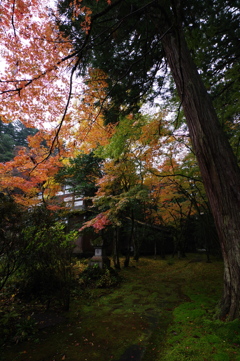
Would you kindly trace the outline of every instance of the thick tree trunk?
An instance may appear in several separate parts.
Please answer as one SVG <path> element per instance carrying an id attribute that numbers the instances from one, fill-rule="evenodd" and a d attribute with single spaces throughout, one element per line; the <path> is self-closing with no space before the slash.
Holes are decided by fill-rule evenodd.
<path id="1" fill-rule="evenodd" d="M 212 211 L 221 244 L 224 263 L 224 288 L 223 295 L 220 307 L 220 318 L 226 317 L 231 320 L 239 317 L 240 313 L 240 209 L 240 174 L 236 159 L 222 129 L 221 128 L 210 98 L 192 59 L 181 29 L 177 28 L 171 28 L 169 32 L 162 37 L 162 43 L 168 63 L 170 67 L 181 100 L 190 134 L 191 139 L 199 165 L 206 191 Z M 164 33 L 163 28 L 160 32 Z"/>

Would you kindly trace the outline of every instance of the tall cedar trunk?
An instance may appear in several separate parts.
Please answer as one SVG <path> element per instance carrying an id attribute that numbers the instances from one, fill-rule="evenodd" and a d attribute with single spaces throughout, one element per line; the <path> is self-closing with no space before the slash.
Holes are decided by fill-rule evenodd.
<path id="1" fill-rule="evenodd" d="M 192 142 L 196 155 L 211 208 L 218 233 L 221 246 L 224 263 L 224 287 L 223 294 L 220 306 L 220 318 L 227 318 L 231 320 L 240 316 L 240 221 L 240 172 L 234 155 L 225 135 L 220 126 L 213 105 L 189 52 L 182 30 L 177 28 L 173 28 L 162 37 L 162 44 L 182 103 Z M 164 28 L 159 31 L 163 32 Z"/>

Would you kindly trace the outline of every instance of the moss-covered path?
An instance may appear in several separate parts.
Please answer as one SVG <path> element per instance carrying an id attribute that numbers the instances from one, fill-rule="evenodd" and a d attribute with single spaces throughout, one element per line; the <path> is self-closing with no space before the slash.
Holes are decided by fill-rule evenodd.
<path id="1" fill-rule="evenodd" d="M 94 290 L 88 291 L 84 298 L 77 297 L 72 301 L 70 311 L 57 320 L 54 326 L 44 327 L 29 340 L 17 345 L 13 345 L 2 350 L 1 361 L 58 361 L 62 360 L 71 361 L 128 361 L 133 360 L 140 361 L 161 360 L 162 356 L 165 351 L 166 332 L 173 319 L 174 308 L 182 304 L 191 304 L 190 292 L 199 294 L 199 283 L 204 284 L 208 280 L 201 280 L 203 276 L 203 271 L 213 275 L 217 290 L 214 294 L 214 301 L 218 296 L 221 277 L 221 268 L 220 264 L 191 263 L 189 258 L 185 260 L 177 261 L 173 264 L 164 260 L 154 260 L 145 258 L 140 260 L 139 263 L 121 271 L 125 279 L 121 286 L 113 290 Z M 197 284 L 198 289 L 194 289 Z"/>

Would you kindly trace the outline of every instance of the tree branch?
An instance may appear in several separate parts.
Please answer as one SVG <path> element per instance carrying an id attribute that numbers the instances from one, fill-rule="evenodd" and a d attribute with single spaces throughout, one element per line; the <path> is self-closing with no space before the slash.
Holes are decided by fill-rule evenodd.
<path id="1" fill-rule="evenodd" d="M 178 176 L 186 178 L 190 180 L 194 180 L 192 181 L 203 183 L 201 179 L 199 178 L 191 177 L 180 173 L 168 174 L 164 175 L 155 173 L 152 169 L 148 168 L 150 169 L 147 169 L 149 172 L 155 176 L 159 177 L 160 178 L 167 178 L 174 177 Z"/>
<path id="2" fill-rule="evenodd" d="M 16 2 L 16 0 L 13 1 L 12 11 L 12 15 L 11 20 L 14 33 L 14 36 L 17 37 L 15 26 L 14 21 L 14 17 Z"/>

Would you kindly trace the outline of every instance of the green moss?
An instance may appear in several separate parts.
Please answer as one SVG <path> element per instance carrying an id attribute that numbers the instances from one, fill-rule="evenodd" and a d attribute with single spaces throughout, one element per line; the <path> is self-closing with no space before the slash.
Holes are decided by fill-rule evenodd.
<path id="1" fill-rule="evenodd" d="M 104 288 L 90 289 L 77 293 L 71 303 L 70 311 L 64 315 L 65 321 L 60 324 L 43 329 L 30 340 L 17 345 L 12 345 L 3 349 L 1 357 L 1 361 L 58 361 L 63 360 L 80 361 L 119 361 L 122 355 L 128 355 L 130 360 L 134 355 L 141 354 L 142 361 L 185 361 L 224 360 L 239 361 L 240 329 L 239 321 L 222 323 L 213 319 L 214 307 L 221 293 L 222 264 L 218 262 L 209 264 L 205 263 L 189 263 L 189 258 L 185 260 L 175 260 L 174 265 L 168 265 L 166 261 L 145 258 L 121 271 L 124 281 L 114 289 Z"/>

